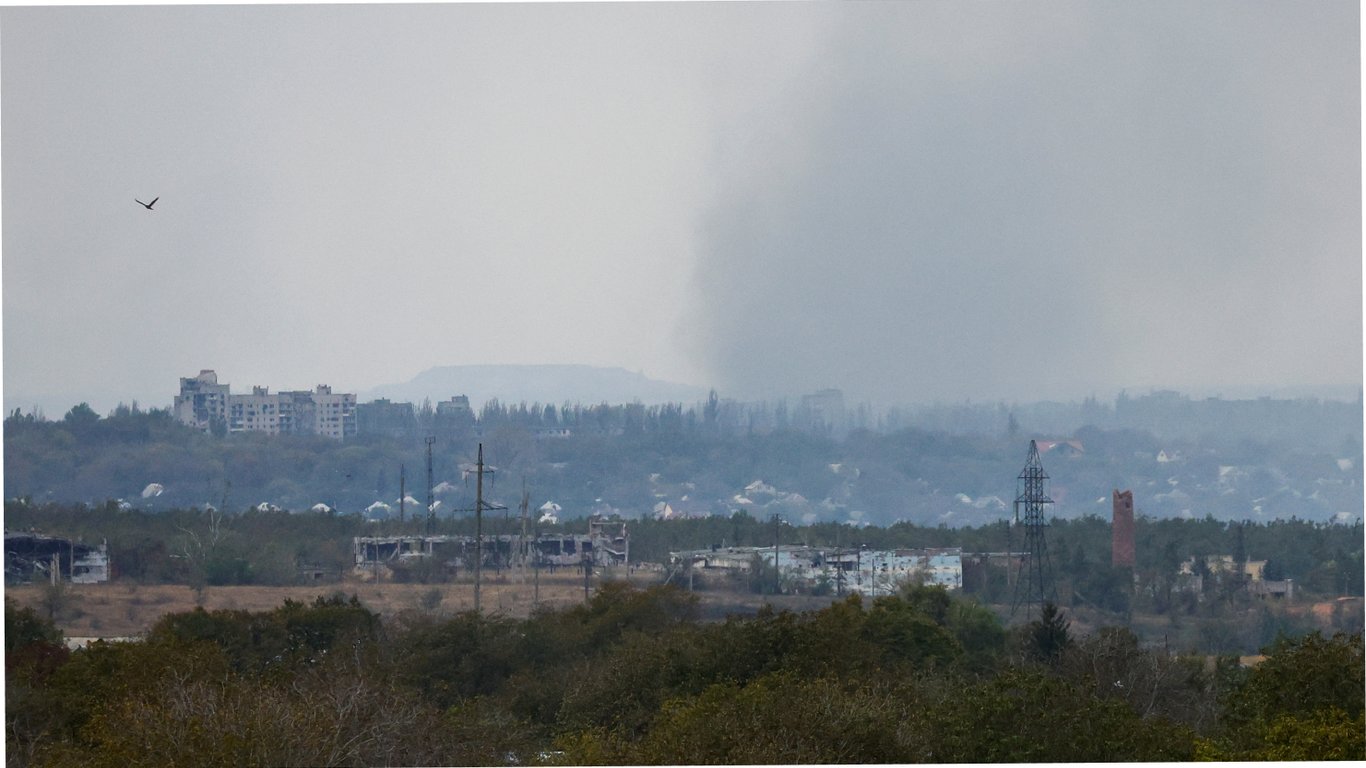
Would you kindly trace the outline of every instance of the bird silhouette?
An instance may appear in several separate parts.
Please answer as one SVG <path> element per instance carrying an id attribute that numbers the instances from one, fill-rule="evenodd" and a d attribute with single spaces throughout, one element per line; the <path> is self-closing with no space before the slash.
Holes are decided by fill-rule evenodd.
<path id="1" fill-rule="evenodd" d="M 153 210 L 153 207 L 159 199 L 159 197 L 153 199 L 150 203 L 145 203 L 135 198 L 135 202 L 137 202 L 144 207 L 149 210 Z"/>

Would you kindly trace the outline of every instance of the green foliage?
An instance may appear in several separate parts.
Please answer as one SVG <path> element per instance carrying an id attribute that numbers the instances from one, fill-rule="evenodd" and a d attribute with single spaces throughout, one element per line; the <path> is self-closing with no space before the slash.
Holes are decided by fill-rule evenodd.
<path id="1" fill-rule="evenodd" d="M 1040 617 L 1026 625 L 1024 636 L 1024 648 L 1027 655 L 1035 660 L 1051 664 L 1059 661 L 1063 653 L 1071 644 L 1070 623 L 1058 606 L 1051 602 L 1046 602 L 1040 610 Z"/>
<path id="2" fill-rule="evenodd" d="M 896 597 L 881 597 L 874 600 L 863 626 L 863 637 L 881 650 L 882 663 L 889 667 L 902 663 L 914 668 L 947 664 L 961 656 L 961 648 L 951 633 L 940 624 L 947 619 L 947 605 L 939 606 L 937 602 L 931 606 L 932 612 L 927 612 L 920 606 Z"/>
<path id="3" fill-rule="evenodd" d="M 6 707 L 6 747 L 10 765 L 25 765 L 31 763 L 39 747 L 50 740 L 54 732 L 61 727 L 64 717 L 62 704 L 50 682 L 52 676 L 68 659 L 70 654 L 62 643 L 62 634 L 52 623 L 28 607 L 18 608 L 6 597 L 5 606 L 5 685 Z"/>
<path id="4" fill-rule="evenodd" d="M 532 724 L 513 715 L 497 703 L 485 697 L 477 697 L 463 700 L 445 711 L 438 726 L 445 748 L 438 756 L 441 765 L 481 765 L 530 764 L 543 749 L 539 732 Z M 437 764 L 435 759 L 422 764 Z"/>
<path id="5" fill-rule="evenodd" d="M 192 765 L 207 766 L 278 765 L 325 765 L 348 766 L 440 764 L 446 756 L 479 754 L 461 750 L 435 711 L 384 681 L 352 668 L 331 666 L 303 672 L 282 687 L 251 678 L 194 679 L 161 677 L 130 693 L 115 706 L 102 707 L 82 732 L 82 740 L 53 750 L 46 764 L 56 766 Z"/>
<path id="6" fill-rule="evenodd" d="M 1222 760 L 1291 761 L 1362 760 L 1366 758 L 1366 717 L 1359 713 L 1354 717 L 1336 708 L 1318 709 L 1306 715 L 1280 715 L 1268 724 L 1259 724 L 1253 739 L 1255 746 L 1221 756 Z"/>
<path id="7" fill-rule="evenodd" d="M 88 429 L 98 422 L 100 417 L 87 403 L 82 402 L 70 409 L 63 419 L 64 424 L 76 430 L 83 430 Z"/>
<path id="8" fill-rule="evenodd" d="M 1066 683 L 1038 672 L 1008 672 L 982 684 L 917 678 L 894 681 L 878 679 L 855 681 L 777 672 L 744 684 L 720 681 L 696 695 L 672 699 L 664 704 L 652 728 L 636 741 L 607 730 L 584 731 L 559 741 L 571 763 L 686 764 L 916 763 L 1182 760 L 1193 756 L 1194 740 L 1190 730 L 1160 718 L 1141 719 L 1121 703 L 1094 701 Z"/>
<path id="9" fill-rule="evenodd" d="M 1339 633 L 1327 638 L 1316 631 L 1299 638 L 1280 637 L 1265 651 L 1267 658 L 1251 670 L 1242 686 L 1230 695 L 1230 723 L 1255 719 L 1264 721 L 1282 715 L 1306 715 L 1323 709 L 1336 708 L 1353 717 L 1361 713 L 1365 704 L 1366 676 L 1363 672 L 1363 645 L 1361 632 L 1350 635 Z"/>
<path id="10" fill-rule="evenodd" d="M 897 721 L 907 713 L 904 704 L 893 701 L 872 686 L 847 685 L 835 680 L 776 673 L 742 686 L 731 683 L 717 683 L 696 696 L 666 702 L 655 725 L 639 743 L 599 743 L 597 755 L 612 763 L 643 764 L 713 764 L 892 763 L 897 761 Z M 573 760 L 592 755 L 581 753 L 568 755 Z"/>
<path id="11" fill-rule="evenodd" d="M 966 668 L 977 671 L 986 671 L 995 667 L 1005 650 L 1007 633 L 997 616 L 988 608 L 970 598 L 959 598 L 950 604 L 944 625 L 963 652 L 962 660 Z"/>
<path id="12" fill-rule="evenodd" d="M 1210 726 L 1216 717 L 1214 695 L 1216 684 L 1215 676 L 1209 673 L 1202 657 L 1187 658 L 1170 655 L 1166 650 L 1141 647 L 1138 637 L 1129 629 L 1121 627 L 1105 627 L 1070 644 L 1059 661 L 1059 674 L 1077 686 L 1090 690 L 1092 697 L 1124 702 L 1139 716 L 1161 715 L 1176 722 L 1182 722 L 1198 729 Z"/>
<path id="13" fill-rule="evenodd" d="M 1008 670 L 989 680 L 967 686 L 957 695 L 947 696 L 915 723 L 915 753 L 902 762 L 1059 762 L 1174 761 L 1191 759 L 1194 753 L 1194 734 L 1186 727 L 1159 717 L 1142 718 L 1121 702 L 1095 698 L 1070 683 L 1040 671 Z"/>
<path id="14" fill-rule="evenodd" d="M 395 673 L 403 683 L 418 690 L 423 697 L 444 708 L 470 697 L 490 694 L 499 689 L 517 666 L 524 653 L 521 646 L 523 637 L 517 621 L 465 612 L 442 621 L 436 621 L 426 617 L 414 617 L 400 631 L 397 638 Z"/>
<path id="15" fill-rule="evenodd" d="M 335 595 L 329 598 L 319 597 L 310 605 L 288 600 L 279 608 L 262 614 L 236 610 L 205 611 L 202 607 L 186 613 L 165 615 L 148 633 L 148 643 L 182 644 L 211 643 L 221 649 L 233 669 L 242 673 L 261 673 L 270 670 L 290 670 L 316 663 L 330 652 L 375 641 L 380 628 L 379 618 L 361 605 L 355 596 Z"/>
<path id="16" fill-rule="evenodd" d="M 1220 736 L 1209 747 L 1221 759 L 1315 760 L 1338 759 L 1362 759 L 1366 754 L 1366 730 L 1362 726 L 1366 702 L 1362 634 L 1326 636 L 1313 632 L 1297 639 L 1279 637 L 1266 651 L 1266 659 L 1254 667 L 1226 695 L 1224 703 L 1225 715 Z"/>
<path id="17" fill-rule="evenodd" d="M 5 649 L 7 662 L 13 653 L 33 644 L 60 645 L 62 641 L 62 633 L 49 619 L 40 616 L 31 607 L 20 607 L 6 596 L 5 603 Z"/>
<path id="18" fill-rule="evenodd" d="M 601 585 L 586 605 L 575 606 L 567 611 L 565 620 L 580 624 L 584 633 L 584 641 L 593 646 L 608 643 L 630 630 L 652 633 L 662 632 L 682 622 L 695 620 L 697 610 L 696 597 L 674 586 L 662 585 L 638 589 L 626 582 L 610 581 Z"/>
<path id="19" fill-rule="evenodd" d="M 1045 664 L 1014 665 L 1004 653 L 1006 631 L 987 608 L 937 587 L 914 587 L 867 602 L 858 594 L 805 614 L 767 609 L 754 616 L 699 623 L 693 596 L 671 588 L 638 589 L 609 583 L 588 604 L 520 619 L 466 613 L 443 619 L 416 613 L 383 622 L 353 598 L 336 596 L 262 612 L 198 610 L 164 617 L 141 643 L 95 645 L 69 654 L 52 643 L 55 631 L 36 614 L 7 609 L 7 743 L 17 765 L 302 765 L 562 763 L 585 764 L 1078 762 L 1361 758 L 1363 709 L 1361 636 L 1281 638 L 1260 666 L 1244 672 L 1225 659 L 1212 666 L 1143 646 L 1129 629 L 1109 628 L 1077 637 L 1057 610 L 1021 630 Z M 32 648 L 60 649 L 49 656 L 23 656 Z"/>

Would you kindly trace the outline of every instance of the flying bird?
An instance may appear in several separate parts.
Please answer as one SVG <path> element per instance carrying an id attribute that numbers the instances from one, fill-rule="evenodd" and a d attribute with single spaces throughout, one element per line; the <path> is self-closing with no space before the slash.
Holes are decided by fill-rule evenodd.
<path id="1" fill-rule="evenodd" d="M 149 210 L 153 210 L 153 207 L 159 199 L 159 197 L 153 199 L 150 203 L 145 203 L 135 198 L 135 202 L 137 202 L 144 207 Z"/>

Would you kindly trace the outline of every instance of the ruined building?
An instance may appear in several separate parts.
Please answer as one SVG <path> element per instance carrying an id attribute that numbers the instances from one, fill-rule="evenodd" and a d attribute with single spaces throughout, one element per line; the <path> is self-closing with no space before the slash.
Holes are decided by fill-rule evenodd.
<path id="1" fill-rule="evenodd" d="M 466 535 L 405 535 L 353 538 L 354 567 L 359 575 L 405 580 L 410 578 L 457 577 L 467 569 L 472 569 L 478 552 L 482 550 L 481 568 L 495 571 L 506 568 L 538 568 L 581 567 L 586 560 L 596 567 L 629 565 L 629 538 L 624 519 L 594 517 L 589 519 L 588 534 L 486 535 L 478 547 L 475 537 Z"/>
<path id="2" fill-rule="evenodd" d="M 670 568 L 682 583 L 723 583 L 745 577 L 757 567 L 772 568 L 775 561 L 785 585 L 799 589 L 810 589 L 821 585 L 840 594 L 857 592 L 871 596 L 893 594 L 905 583 L 915 583 L 943 586 L 951 590 L 963 588 L 961 548 L 871 550 L 860 548 L 811 547 L 803 545 L 778 546 L 719 547 L 670 553 Z"/>
<path id="3" fill-rule="evenodd" d="M 267 387 L 252 387 L 252 394 L 230 394 L 228 384 L 219 384 L 214 370 L 204 369 L 195 378 L 180 378 L 180 393 L 175 397 L 173 414 L 181 423 L 210 433 L 217 425 L 227 432 L 264 432 L 270 434 L 316 434 L 338 439 L 354 436 L 356 432 L 356 396 L 350 393 L 334 393 L 329 385 L 318 385 L 314 390 L 270 393 Z"/>
<path id="4" fill-rule="evenodd" d="M 5 532 L 5 585 L 13 585 L 38 582 L 68 581 L 72 583 L 94 583 L 107 582 L 110 577 L 110 565 L 106 543 L 94 546 L 62 538 L 33 533 Z"/>

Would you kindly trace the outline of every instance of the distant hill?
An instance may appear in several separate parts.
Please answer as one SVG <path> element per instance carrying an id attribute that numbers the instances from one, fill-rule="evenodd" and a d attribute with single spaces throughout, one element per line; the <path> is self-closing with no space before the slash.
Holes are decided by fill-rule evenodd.
<path id="1" fill-rule="evenodd" d="M 588 405 L 604 402 L 618 404 L 640 401 L 645 404 L 674 403 L 692 404 L 706 399 L 708 390 L 700 387 L 657 380 L 619 368 L 607 368 L 582 365 L 461 365 L 428 369 L 407 382 L 383 385 L 358 393 L 358 402 L 364 402 L 381 398 L 417 404 L 428 398 L 434 403 L 464 394 L 476 410 L 493 397 L 506 404 L 522 402 L 560 405 L 566 402 L 577 402 Z"/>

